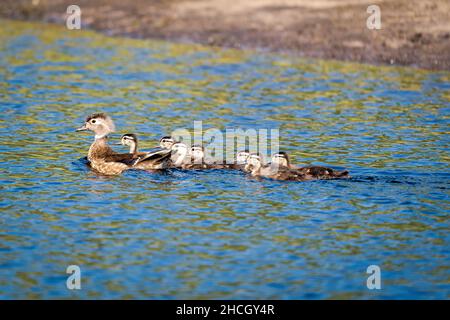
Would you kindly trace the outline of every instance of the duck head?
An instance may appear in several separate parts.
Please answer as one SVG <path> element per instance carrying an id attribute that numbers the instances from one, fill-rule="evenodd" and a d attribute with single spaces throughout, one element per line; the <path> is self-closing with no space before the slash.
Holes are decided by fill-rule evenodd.
<path id="1" fill-rule="evenodd" d="M 112 120 L 109 116 L 104 113 L 94 113 L 87 117 L 85 121 L 84 125 L 75 130 L 78 131 L 91 131 L 95 133 L 95 139 L 100 139 L 115 131 L 115 126 Z"/>
<path id="2" fill-rule="evenodd" d="M 250 155 L 251 154 L 247 151 L 241 151 L 236 154 L 236 163 L 242 165 L 242 164 L 246 164 L 247 160 Z"/>
<path id="3" fill-rule="evenodd" d="M 190 152 L 193 163 L 203 163 L 204 157 L 204 150 L 202 146 L 198 145 L 194 145 L 193 147 L 192 145 Z"/>
<path id="4" fill-rule="evenodd" d="M 245 171 L 250 172 L 251 172 L 252 175 L 257 175 L 263 165 L 263 161 L 261 155 L 257 153 L 251 153 L 248 158 L 245 166 Z"/>
<path id="5" fill-rule="evenodd" d="M 174 144 L 175 142 L 173 138 L 169 136 L 165 136 L 161 138 L 159 143 L 161 148 L 168 149 L 170 150 Z"/>
<path id="6" fill-rule="evenodd" d="M 124 134 L 121 138 L 121 144 L 125 146 L 129 146 L 130 148 L 130 153 L 134 153 L 133 154 L 137 152 L 137 148 L 138 140 L 137 136 L 134 134 Z"/>
<path id="7" fill-rule="evenodd" d="M 186 144 L 185 144 L 181 142 L 177 142 L 172 145 L 171 150 L 171 159 L 173 163 L 177 166 L 181 165 L 187 158 L 189 154 L 189 150 Z"/>
<path id="8" fill-rule="evenodd" d="M 272 164 L 277 166 L 280 167 L 286 167 L 290 168 L 290 162 L 288 154 L 285 152 L 278 152 L 272 156 Z"/>

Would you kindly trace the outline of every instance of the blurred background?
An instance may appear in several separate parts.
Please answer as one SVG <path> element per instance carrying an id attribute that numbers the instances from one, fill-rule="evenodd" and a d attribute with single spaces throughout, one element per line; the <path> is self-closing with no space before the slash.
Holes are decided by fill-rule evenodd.
<path id="1" fill-rule="evenodd" d="M 247 48 L 279 52 L 300 56 L 380 64 L 405 65 L 437 70 L 450 70 L 450 0 L 425 1 L 421 0 L 315 0 L 249 0 L 231 2 L 227 0 L 139 0 L 133 1 L 111 0 L 1 0 L 0 17 L 13 19 L 41 21 L 65 25 L 66 10 L 69 5 L 76 4 L 82 9 L 82 27 L 101 31 L 109 35 L 117 35 L 130 37 L 163 39 L 178 42 L 191 42 L 224 47 Z M 366 26 L 366 20 L 370 15 L 367 11 L 367 6 L 376 4 L 381 8 L 381 30 L 369 30 Z"/>

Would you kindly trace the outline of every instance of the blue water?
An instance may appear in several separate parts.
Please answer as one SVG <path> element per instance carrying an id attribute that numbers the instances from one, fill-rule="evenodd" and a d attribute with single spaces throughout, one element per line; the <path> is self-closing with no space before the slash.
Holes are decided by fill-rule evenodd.
<path id="1" fill-rule="evenodd" d="M 211 49 L 199 46 L 105 37 L 88 31 L 68 31 L 58 27 L 1 20 L 0 37 L 0 265 L 0 299 L 104 298 L 281 299 L 424 299 L 446 299 L 450 298 L 449 161 L 450 72 L 432 73 L 414 69 L 307 60 L 243 51 Z M 86 155 L 93 136 L 74 132 L 87 115 L 100 110 L 113 116 L 118 130 L 110 139 L 117 141 L 122 133 L 135 132 L 141 137 L 143 149 L 154 147 L 161 136 L 180 128 L 193 129 L 193 121 L 203 121 L 203 128 L 280 129 L 281 149 L 290 153 L 294 164 L 322 164 L 351 171 L 352 179 L 298 183 L 253 179 L 238 171 L 188 171 L 172 170 L 158 174 L 131 170 L 118 177 L 102 177 L 90 171 L 80 159 Z M 81 290 L 66 289 L 66 267 L 74 264 L 82 268 Z M 369 290 L 366 285 L 368 265 L 380 266 L 382 290 Z"/>

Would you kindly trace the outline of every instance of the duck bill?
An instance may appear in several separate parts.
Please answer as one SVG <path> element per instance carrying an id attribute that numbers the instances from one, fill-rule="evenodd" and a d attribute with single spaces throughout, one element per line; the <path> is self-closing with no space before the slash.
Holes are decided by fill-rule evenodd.
<path id="1" fill-rule="evenodd" d="M 85 124 L 84 125 L 80 127 L 75 130 L 77 132 L 84 131 L 88 130 Z"/>

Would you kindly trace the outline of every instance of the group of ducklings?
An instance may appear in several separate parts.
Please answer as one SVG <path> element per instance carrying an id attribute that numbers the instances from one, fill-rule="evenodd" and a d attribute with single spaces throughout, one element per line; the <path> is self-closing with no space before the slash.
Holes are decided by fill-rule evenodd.
<path id="1" fill-rule="evenodd" d="M 332 169 L 320 166 L 314 166 L 298 167 L 291 164 L 287 153 L 280 152 L 273 155 L 271 163 L 265 164 L 260 154 L 243 151 L 238 152 L 234 163 L 230 164 L 216 163 L 212 161 L 206 161 L 203 147 L 195 144 L 189 148 L 185 143 L 176 141 L 170 136 L 161 137 L 158 147 L 146 152 L 139 152 L 138 147 L 138 137 L 134 134 L 126 134 L 122 136 L 119 144 L 129 147 L 129 153 L 117 153 L 108 145 L 108 135 L 116 129 L 111 118 L 104 113 L 94 113 L 86 118 L 84 125 L 75 131 L 84 131 L 88 130 L 94 132 L 95 138 L 89 149 L 87 158 L 91 167 L 96 171 L 106 175 L 117 175 L 128 169 L 157 170 L 170 168 L 191 169 L 234 169 L 246 172 L 255 177 L 263 177 L 278 180 L 285 180 L 302 181 L 322 179 L 348 178 L 348 171 L 337 172 Z"/>

